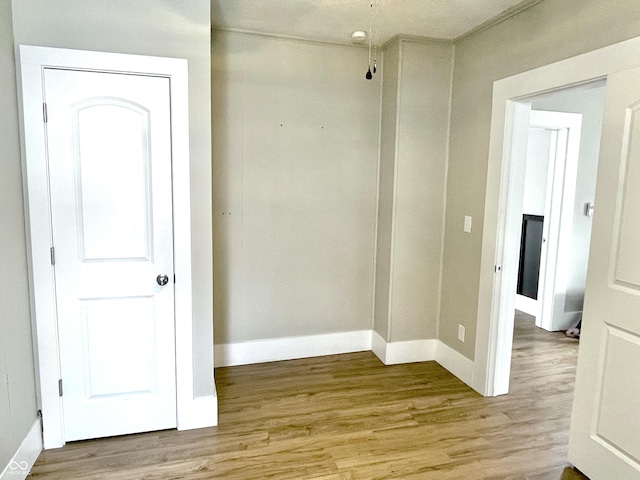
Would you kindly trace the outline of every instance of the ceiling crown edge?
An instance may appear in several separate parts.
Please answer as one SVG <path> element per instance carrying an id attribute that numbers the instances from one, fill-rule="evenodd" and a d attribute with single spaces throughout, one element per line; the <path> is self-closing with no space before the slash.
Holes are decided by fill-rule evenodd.
<path id="1" fill-rule="evenodd" d="M 511 7 L 494 17 L 475 27 L 467 32 L 460 35 L 451 41 L 456 44 L 503 22 L 512 17 L 517 15 L 522 12 L 531 8 L 537 4 L 542 2 L 544 0 L 526 0 Z"/>
<path id="2" fill-rule="evenodd" d="M 380 48 L 385 49 L 390 45 L 398 41 L 415 43 L 428 44 L 454 45 L 453 40 L 419 36 L 403 34 L 397 34 L 383 44 Z"/>
<path id="3" fill-rule="evenodd" d="M 281 34 L 256 31 L 250 30 L 230 28 L 222 28 L 211 26 L 212 42 L 214 33 L 221 33 L 259 37 L 270 39 L 289 41 L 297 43 L 337 46 L 357 48 L 363 49 L 369 47 L 364 44 L 355 44 L 351 42 L 351 37 L 342 41 L 331 39 L 322 39 Z"/>

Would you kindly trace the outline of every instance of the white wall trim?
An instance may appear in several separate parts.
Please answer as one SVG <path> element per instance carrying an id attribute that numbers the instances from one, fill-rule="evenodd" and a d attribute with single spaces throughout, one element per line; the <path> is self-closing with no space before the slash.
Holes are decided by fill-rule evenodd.
<path id="1" fill-rule="evenodd" d="M 41 420 L 38 418 L 34 423 L 22 442 L 20 446 L 8 464 L 0 474 L 0 480 L 22 480 L 26 479 L 35 462 L 43 449 L 42 431 Z"/>
<path id="2" fill-rule="evenodd" d="M 320 335 L 259 340 L 229 344 L 215 344 L 215 366 L 221 367 L 278 361 L 371 350 L 385 365 L 390 365 L 428 361 L 436 361 L 467 384 L 471 384 L 471 374 L 473 370 L 473 362 L 436 339 L 428 339 L 393 342 L 387 343 L 376 331 L 365 330 L 359 331 Z"/>
<path id="3" fill-rule="evenodd" d="M 386 365 L 391 365 L 436 360 L 436 353 L 440 341 L 436 339 L 427 339 L 393 342 L 387 343 L 378 333 L 374 331 L 372 337 L 372 352 Z"/>
<path id="4" fill-rule="evenodd" d="M 297 337 L 293 337 L 259 340 L 229 344 L 215 344 L 215 366 L 219 367 L 278 361 L 354 352 L 371 350 L 372 330 L 367 330 Z"/>
<path id="5" fill-rule="evenodd" d="M 393 342 L 387 343 L 386 348 L 385 361 L 385 365 L 393 365 L 407 363 L 430 361 L 435 360 L 435 355 L 439 341 L 435 339 L 426 339 L 422 340 L 416 340 Z"/>
<path id="6" fill-rule="evenodd" d="M 178 411 L 177 426 L 177 430 L 187 430 L 218 426 L 218 400 L 216 395 L 194 398 L 189 401 L 184 408 Z"/>
<path id="7" fill-rule="evenodd" d="M 382 363 L 386 364 L 386 355 L 387 343 L 381 335 L 373 329 L 372 334 L 372 339 L 371 350 L 382 362 Z"/>
<path id="8" fill-rule="evenodd" d="M 61 400 L 58 394 L 59 362 L 54 277 L 49 256 L 51 242 L 48 182 L 46 167 L 46 148 L 42 122 L 43 66 L 102 71 L 113 71 L 170 77 L 172 122 L 172 138 L 174 241 L 174 270 L 178 281 L 175 286 L 177 418 L 193 418 L 194 388 L 193 376 L 191 226 L 190 197 L 188 93 L 188 65 L 186 60 L 180 59 L 28 46 L 20 46 L 22 112 L 25 153 L 23 171 L 26 178 L 25 205 L 29 231 L 30 266 L 32 282 L 31 288 L 36 328 L 37 346 L 36 361 L 44 419 L 44 447 L 49 448 L 60 447 L 65 444 Z M 200 422 L 189 421 L 184 424 L 211 425 L 210 410 Z"/>
<path id="9" fill-rule="evenodd" d="M 435 361 L 466 384 L 471 386 L 473 376 L 474 362 L 437 339 L 428 339 L 393 342 L 387 343 L 376 331 L 364 330 L 331 334 L 259 340 L 230 344 L 219 344 L 215 346 L 215 366 L 220 367 L 279 361 L 370 350 L 386 365 L 431 361 Z"/>
<path id="10" fill-rule="evenodd" d="M 472 388 L 474 362 L 453 349 L 441 341 L 436 339 L 417 340 L 387 343 L 375 330 L 372 336 L 372 352 L 386 365 L 392 365 L 406 363 L 429 361 L 435 361 L 466 384 Z"/>
<path id="11" fill-rule="evenodd" d="M 472 388 L 474 362 L 439 340 L 436 351 L 435 359 L 440 365 Z"/>

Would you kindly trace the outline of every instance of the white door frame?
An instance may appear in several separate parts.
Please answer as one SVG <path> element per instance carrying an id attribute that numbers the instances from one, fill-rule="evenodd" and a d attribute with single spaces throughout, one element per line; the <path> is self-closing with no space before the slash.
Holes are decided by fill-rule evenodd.
<path id="1" fill-rule="evenodd" d="M 194 407 L 193 388 L 191 246 L 188 97 L 188 69 L 187 60 L 28 46 L 20 46 L 23 140 L 23 172 L 25 187 L 25 205 L 29 244 L 29 258 L 36 372 L 39 389 L 39 401 L 43 419 L 44 448 L 56 448 L 65 445 L 61 400 L 58 389 L 60 371 L 56 311 L 54 273 L 50 258 L 50 249 L 52 245 L 49 189 L 43 116 L 43 67 L 50 67 L 160 76 L 170 78 L 172 141 L 172 177 L 173 197 L 175 292 L 177 419 L 178 429 L 194 428 L 199 422 L 197 417 L 203 409 Z"/>
<path id="2" fill-rule="evenodd" d="M 520 102 L 527 97 L 605 78 L 608 74 L 640 66 L 640 37 L 632 39 L 522 73 L 494 82 L 484 219 L 480 278 L 478 296 L 477 328 L 472 385 L 474 389 L 486 396 L 494 396 L 508 393 L 513 327 L 512 319 L 508 319 L 508 312 L 513 310 L 514 297 L 513 292 L 518 269 L 501 268 L 509 265 L 506 259 L 518 257 L 517 245 L 513 244 L 506 233 L 507 220 L 513 213 L 513 202 L 509 202 L 509 187 L 518 182 L 523 172 L 510 172 L 512 156 L 518 152 L 522 145 L 512 144 L 512 131 L 525 121 L 528 129 L 530 106 Z M 516 131 L 516 138 L 522 138 Z"/>

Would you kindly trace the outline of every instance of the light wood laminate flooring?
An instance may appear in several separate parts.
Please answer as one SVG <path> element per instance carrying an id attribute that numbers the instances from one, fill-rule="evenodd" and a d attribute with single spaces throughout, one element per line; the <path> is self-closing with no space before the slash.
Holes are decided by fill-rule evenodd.
<path id="1" fill-rule="evenodd" d="M 534 327 L 529 316 L 517 314 L 510 395 L 484 399 L 433 361 L 386 367 L 370 352 L 216 369 L 220 416 L 218 427 L 185 432 L 167 431 L 71 443 L 61 449 L 44 451 L 31 472 L 32 477 L 51 480 L 212 479 L 316 479 L 328 480 L 371 479 L 477 480 L 486 479 L 570 480 L 586 479 L 567 464 L 567 447 L 578 342 L 559 333 L 548 333 Z"/>

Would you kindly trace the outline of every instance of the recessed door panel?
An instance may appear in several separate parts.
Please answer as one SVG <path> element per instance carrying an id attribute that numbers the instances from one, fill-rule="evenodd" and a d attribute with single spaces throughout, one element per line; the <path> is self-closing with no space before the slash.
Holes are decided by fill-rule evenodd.
<path id="1" fill-rule="evenodd" d="M 107 397 L 112 398 L 117 396 L 126 399 L 136 395 L 156 393 L 155 373 L 157 369 L 156 362 L 155 340 L 156 336 L 154 304 L 152 296 L 137 298 L 103 299 L 91 299 L 81 300 L 84 353 L 83 357 L 85 377 L 85 400 L 100 400 Z"/>
<path id="2" fill-rule="evenodd" d="M 78 200 L 81 258 L 86 261 L 112 259 L 133 259 L 148 260 L 152 251 L 152 230 L 150 170 L 150 146 L 149 111 L 136 104 L 112 98 L 99 98 L 73 105 L 76 173 L 76 196 Z M 106 229 L 113 231 L 126 231 L 127 235 L 114 238 L 104 235 Z M 104 127 L 105 123 L 111 125 L 107 131 Z"/>
<path id="3" fill-rule="evenodd" d="M 616 215 L 618 219 L 618 236 L 615 281 L 620 284 L 636 289 L 640 289 L 640 239 L 640 216 L 637 209 L 640 204 L 640 102 L 626 107 L 622 150 L 623 172 L 623 178 L 621 184 L 621 200 L 618 204 Z"/>
<path id="4" fill-rule="evenodd" d="M 598 390 L 600 391 L 599 408 L 598 417 L 595 423 L 595 434 L 606 447 L 617 452 L 621 456 L 640 465 L 640 428 L 629 429 L 628 425 L 640 425 L 640 408 L 627 408 L 621 409 L 620 405 L 634 406 L 640 397 L 640 378 L 636 375 L 629 376 L 627 367 L 634 371 L 640 371 L 640 337 L 607 325 L 606 342 L 603 361 L 603 372 Z M 624 369 L 619 365 L 627 365 Z"/>

